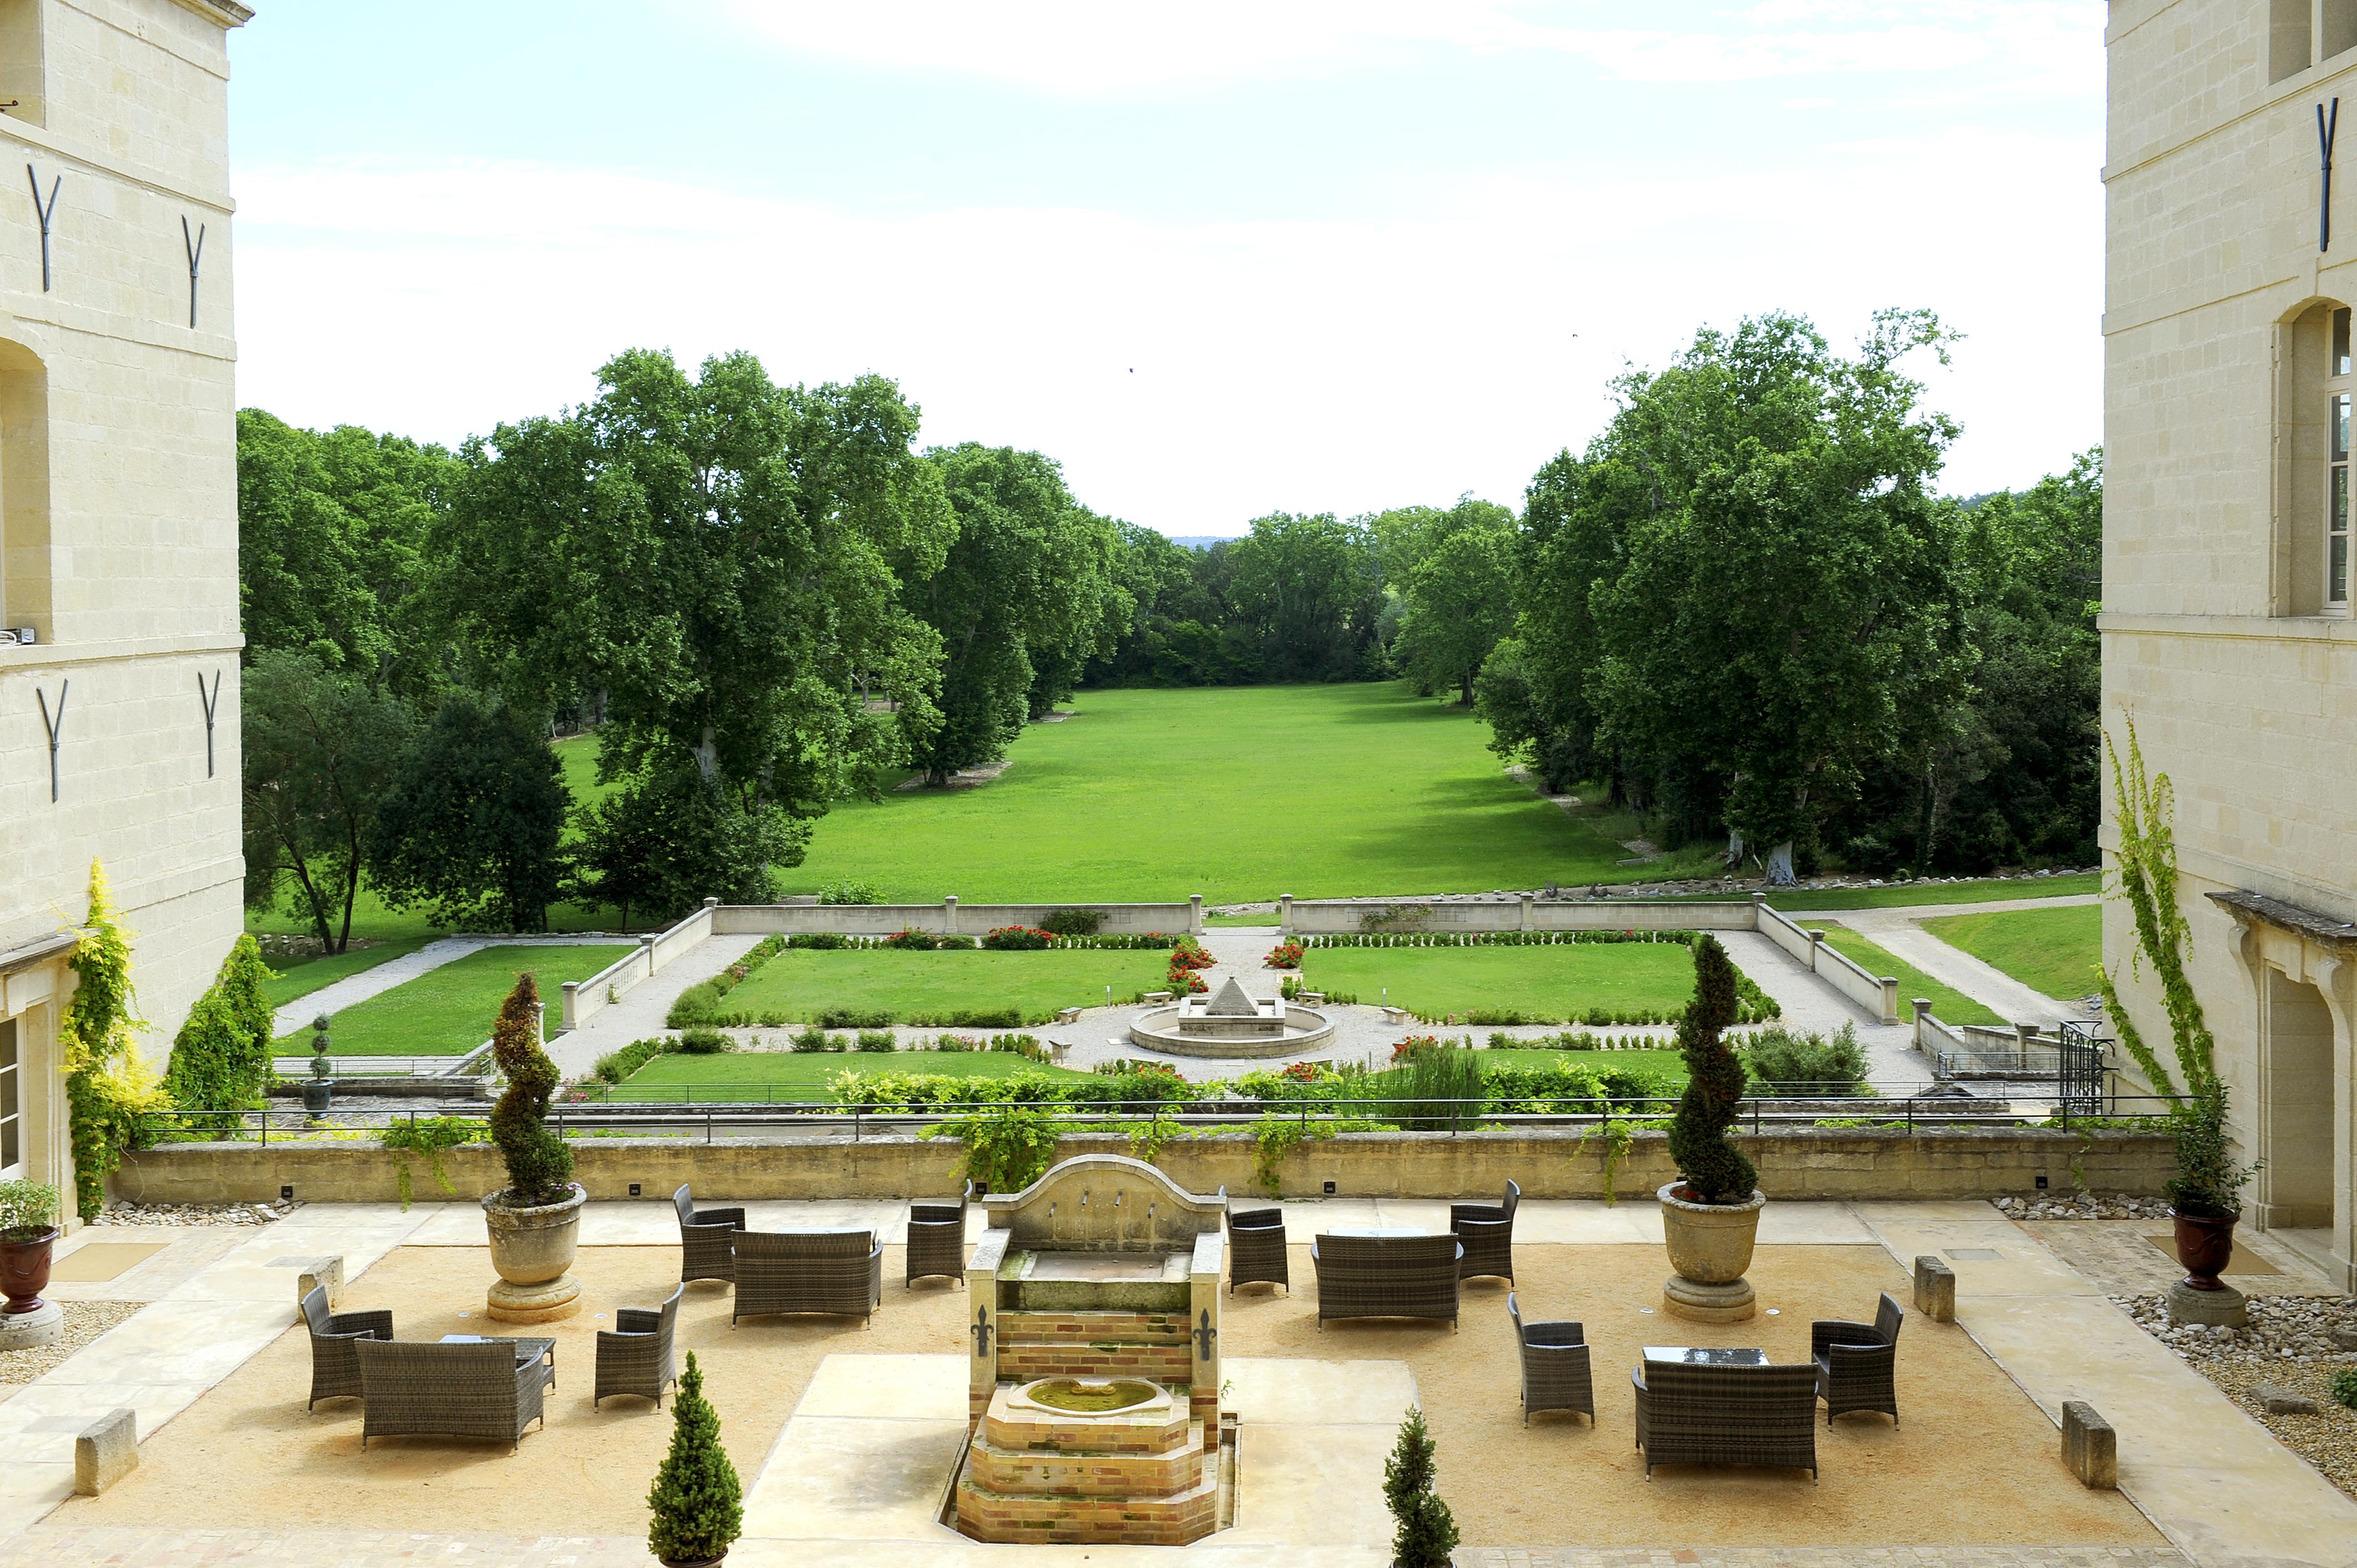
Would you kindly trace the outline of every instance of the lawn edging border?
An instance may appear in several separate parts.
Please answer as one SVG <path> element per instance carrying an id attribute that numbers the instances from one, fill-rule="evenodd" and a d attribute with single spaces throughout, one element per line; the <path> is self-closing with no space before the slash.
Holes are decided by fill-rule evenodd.
<path id="1" fill-rule="evenodd" d="M 2153 1197 L 2174 1169 L 2174 1142 L 2167 1133 L 2111 1128 L 1948 1127 L 1908 1131 L 1854 1128 L 1774 1129 L 1736 1139 L 1760 1168 L 1762 1189 L 1789 1201 L 1988 1199 L 2089 1190 Z M 1606 1140 L 1565 1128 L 1461 1133 L 1348 1133 L 1299 1144 L 1278 1164 L 1279 1196 L 1451 1199 L 1498 1189 L 1512 1178 L 1529 1197 L 1639 1199 L 1676 1175 L 1663 1132 L 1637 1132 L 1608 1176 Z M 964 1152 L 955 1139 L 890 1134 L 851 1140 L 791 1141 L 776 1137 L 587 1138 L 570 1141 L 577 1179 L 595 1199 L 662 1198 L 683 1182 L 715 1198 L 810 1200 L 924 1198 L 956 1190 Z M 115 1197 L 139 1203 L 270 1202 L 288 1188 L 302 1201 L 394 1203 L 404 1155 L 370 1139 L 328 1143 L 180 1144 L 129 1152 L 110 1185 Z M 1245 1199 L 1259 1192 L 1256 1138 L 1247 1130 L 1169 1141 L 1154 1162 L 1184 1187 Z M 467 1144 L 445 1154 L 452 1185 L 463 1195 L 492 1190 L 503 1182 L 494 1146 Z M 1113 1133 L 1076 1133 L 1060 1138 L 1056 1156 L 1132 1152 L 1127 1138 Z"/>

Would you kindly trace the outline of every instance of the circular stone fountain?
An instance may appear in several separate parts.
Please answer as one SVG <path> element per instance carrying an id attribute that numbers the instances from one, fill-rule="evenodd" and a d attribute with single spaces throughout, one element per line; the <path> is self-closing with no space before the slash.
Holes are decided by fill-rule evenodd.
<path id="1" fill-rule="evenodd" d="M 1322 1011 L 1273 998 L 1254 998 L 1232 976 L 1215 993 L 1186 996 L 1174 1004 L 1152 1009 L 1139 1015 L 1130 1026 L 1129 1036 L 1134 1045 L 1159 1053 L 1198 1057 L 1243 1058 L 1291 1056 L 1318 1048 L 1332 1039 L 1336 1026 Z"/>

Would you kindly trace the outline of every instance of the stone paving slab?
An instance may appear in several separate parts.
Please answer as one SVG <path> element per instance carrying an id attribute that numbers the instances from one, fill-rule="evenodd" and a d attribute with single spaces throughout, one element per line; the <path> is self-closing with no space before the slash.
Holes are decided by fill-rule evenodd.
<path id="1" fill-rule="evenodd" d="M 114 1527 L 56 1527 L 44 1524 L 0 1543 L 0 1568 L 59 1568 L 62 1565 L 122 1565 L 125 1568 L 234 1568 L 246 1564 L 301 1564 L 307 1568 L 395 1568 L 429 1563 L 440 1568 L 648 1568 L 656 1562 L 638 1538 L 479 1535 L 452 1536 L 375 1530 L 208 1530 Z"/>
<path id="2" fill-rule="evenodd" d="M 2050 1547 L 1958 1546 L 1949 1547 L 1840 1548 L 1800 1547 L 1579 1548 L 1462 1547 L 1454 1554 L 1456 1568 L 2185 1568 L 2184 1554 L 2168 1548 L 2078 1546 Z"/>

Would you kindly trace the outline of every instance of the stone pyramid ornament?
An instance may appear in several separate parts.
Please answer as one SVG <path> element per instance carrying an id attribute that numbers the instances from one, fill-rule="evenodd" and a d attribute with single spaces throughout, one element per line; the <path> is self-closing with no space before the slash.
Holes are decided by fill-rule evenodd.
<path id="1" fill-rule="evenodd" d="M 1213 996 L 1205 1007 L 1205 1015 L 1212 1016 L 1256 1017 L 1259 1012 L 1258 1005 L 1235 977 L 1231 976 Z"/>

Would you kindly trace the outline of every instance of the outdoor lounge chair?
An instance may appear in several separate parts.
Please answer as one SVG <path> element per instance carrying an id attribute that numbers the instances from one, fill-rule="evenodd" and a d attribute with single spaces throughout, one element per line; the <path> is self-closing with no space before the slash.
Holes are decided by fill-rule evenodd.
<path id="1" fill-rule="evenodd" d="M 1861 1411 L 1882 1412 L 1899 1423 L 1895 1391 L 1895 1348 L 1904 1316 L 1902 1306 L 1887 1292 L 1880 1295 L 1876 1322 L 1872 1325 L 1837 1320 L 1819 1320 L 1812 1324 L 1812 1341 L 1818 1391 L 1826 1402 L 1828 1425 L 1838 1414 Z"/>
<path id="2" fill-rule="evenodd" d="M 1648 1359 L 1632 1371 L 1637 1444 L 1644 1451 L 1647 1477 L 1656 1464 L 1753 1465 L 1809 1469 L 1813 1478 L 1819 1470 L 1814 1447 L 1815 1367 L 1812 1364 L 1745 1366 L 1701 1365 Z"/>
<path id="3" fill-rule="evenodd" d="M 1289 1272 L 1282 1209 L 1270 1208 L 1242 1211 L 1229 1208 L 1227 1216 L 1231 1294 L 1238 1284 L 1248 1283 L 1269 1283 L 1284 1286 L 1289 1295 Z"/>
<path id="4" fill-rule="evenodd" d="M 683 1251 L 681 1282 L 731 1279 L 732 1237 L 746 1228 L 746 1211 L 741 1208 L 694 1209 L 689 1186 L 684 1184 L 672 1195 L 680 1222 Z"/>
<path id="5" fill-rule="evenodd" d="M 1311 1253 L 1318 1281 L 1319 1327 L 1329 1319 L 1376 1317 L 1413 1317 L 1448 1321 L 1454 1328 L 1458 1316 L 1458 1267 L 1463 1247 L 1455 1235 L 1362 1236 L 1323 1234 L 1314 1238 Z"/>
<path id="6" fill-rule="evenodd" d="M 616 1328 L 597 1332 L 593 1409 L 609 1395 L 635 1395 L 651 1398 L 659 1409 L 663 1387 L 676 1380 L 674 1345 L 677 1316 L 685 1288 L 682 1283 L 655 1309 L 624 1307 L 616 1309 Z"/>
<path id="7" fill-rule="evenodd" d="M 355 1344 L 366 1408 L 362 1435 L 363 1452 L 371 1437 L 407 1435 L 505 1440 L 514 1448 L 530 1422 L 544 1419 L 544 1392 L 551 1369 L 540 1355 L 520 1360 L 516 1340 L 503 1339 L 440 1343 L 363 1339 Z"/>
<path id="8" fill-rule="evenodd" d="M 1592 1426 L 1596 1419 L 1590 1348 L 1584 1340 L 1584 1325 L 1576 1321 L 1523 1322 L 1514 1293 L 1510 1290 L 1507 1305 L 1520 1345 L 1523 1424 L 1535 1411 L 1562 1410 L 1586 1412 Z"/>
<path id="9" fill-rule="evenodd" d="M 1450 1228 L 1465 1248 L 1459 1264 L 1459 1278 L 1501 1277 L 1512 1282 L 1512 1229 L 1520 1197 L 1519 1184 L 1508 1180 L 1501 1205 L 1454 1204 L 1450 1211 Z"/>
<path id="10" fill-rule="evenodd" d="M 385 1310 L 363 1310 L 338 1314 L 329 1312 L 325 1286 L 316 1285 L 303 1295 L 300 1305 L 309 1331 L 313 1374 L 307 1411 L 322 1399 L 361 1398 L 362 1391 L 354 1345 L 360 1339 L 393 1340 L 394 1334 L 392 1313 Z"/>
<path id="11" fill-rule="evenodd" d="M 965 1230 L 967 1207 L 974 1196 L 974 1183 L 968 1180 L 954 1204 L 912 1203 L 909 1213 L 905 1283 L 911 1284 L 920 1278 L 947 1275 L 963 1284 L 966 1256 Z"/>
<path id="12" fill-rule="evenodd" d="M 737 1232 L 735 1236 L 735 1298 L 732 1304 L 732 1326 L 743 1316 L 795 1314 L 870 1316 L 880 1304 L 882 1247 L 869 1230 L 840 1231 Z"/>

